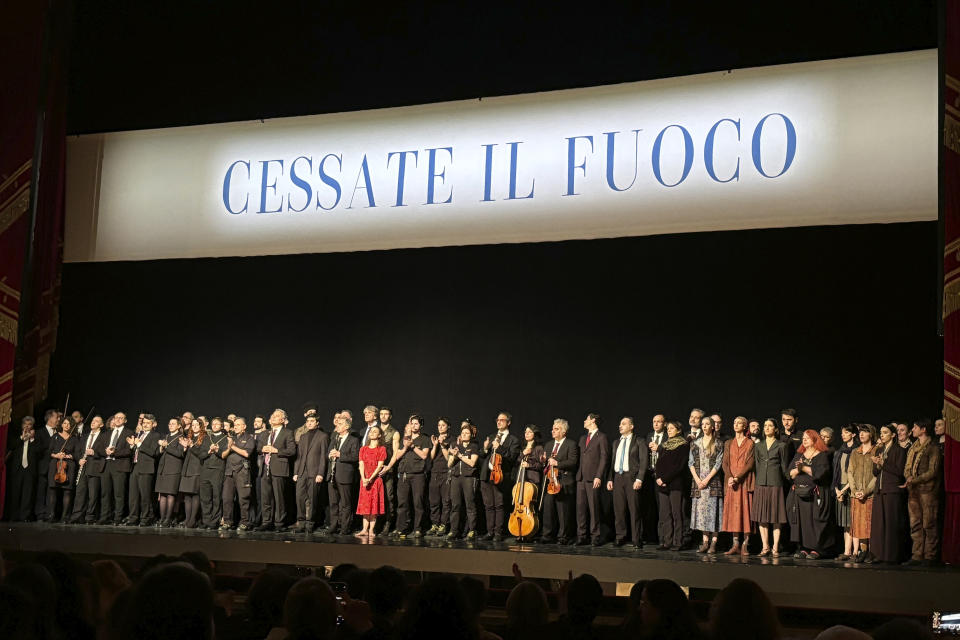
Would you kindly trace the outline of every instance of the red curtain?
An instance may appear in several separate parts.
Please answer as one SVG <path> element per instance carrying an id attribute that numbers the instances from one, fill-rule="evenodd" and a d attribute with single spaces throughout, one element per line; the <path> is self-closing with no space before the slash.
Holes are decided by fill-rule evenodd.
<path id="1" fill-rule="evenodd" d="M 944 412 L 947 428 L 944 465 L 945 504 L 942 558 L 945 563 L 960 564 L 960 312 L 960 257 L 960 2 L 945 2 L 945 16 L 946 35 L 943 54 L 944 64 L 944 81 L 942 173 L 944 224 Z"/>
<path id="2" fill-rule="evenodd" d="M 4 503 L 7 442 L 12 418 L 34 413 L 35 405 L 46 397 L 50 357 L 56 336 L 63 225 L 65 137 L 65 80 L 69 3 L 22 2 L 5 4 L 0 19 L 6 35 L 0 41 L 0 160 L 0 514 Z M 36 211 L 31 269 L 25 271 L 32 205 Z M 42 133 L 42 153 L 34 157 L 38 131 Z M 21 324 L 26 332 L 17 354 L 18 328 Z"/>

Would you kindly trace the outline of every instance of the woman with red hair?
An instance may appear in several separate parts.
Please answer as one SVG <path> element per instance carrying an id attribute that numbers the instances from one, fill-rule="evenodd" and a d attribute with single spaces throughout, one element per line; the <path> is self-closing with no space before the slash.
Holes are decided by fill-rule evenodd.
<path id="1" fill-rule="evenodd" d="M 791 538 L 798 546 L 794 558 L 818 559 L 833 546 L 832 497 L 830 493 L 832 474 L 827 448 L 817 431 L 810 429 L 803 432 L 802 443 L 788 468 L 792 484 L 787 499 L 787 507 Z"/>

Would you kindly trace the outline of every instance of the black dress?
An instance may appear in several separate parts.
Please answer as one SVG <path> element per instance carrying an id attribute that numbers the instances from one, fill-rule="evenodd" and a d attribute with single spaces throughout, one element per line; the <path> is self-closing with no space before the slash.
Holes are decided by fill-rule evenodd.
<path id="1" fill-rule="evenodd" d="M 185 494 L 198 494 L 201 469 L 202 466 L 200 456 L 208 450 L 210 445 L 209 441 L 205 439 L 202 442 L 192 445 L 187 451 L 184 457 L 179 487 L 179 491 Z"/>
<path id="2" fill-rule="evenodd" d="M 48 470 L 48 487 L 52 489 L 61 489 L 67 491 L 74 491 L 76 484 L 76 476 L 78 468 L 77 462 L 84 457 L 84 449 L 79 437 L 73 436 L 65 440 L 61 433 L 57 432 L 50 440 L 47 456 L 61 452 L 70 455 L 73 459 L 65 459 L 66 467 L 66 481 L 58 484 L 55 480 L 59 459 L 51 458 Z"/>
<path id="3" fill-rule="evenodd" d="M 789 468 L 794 469 L 799 461 L 803 459 L 803 464 L 810 467 L 815 488 L 812 496 L 806 499 L 798 497 L 796 490 L 796 483 L 804 474 L 799 474 L 790 489 L 787 499 L 787 507 L 791 541 L 798 543 L 801 548 L 823 554 L 834 546 L 834 526 L 832 514 L 832 506 L 834 500 L 831 494 L 832 466 L 828 455 L 822 452 L 811 459 L 804 458 L 804 454 L 798 452 L 794 457 Z"/>
<path id="4" fill-rule="evenodd" d="M 161 494 L 175 495 L 178 491 L 181 479 L 181 473 L 185 451 L 178 441 L 179 433 L 168 434 L 161 439 L 165 439 L 169 443 L 160 456 L 157 470 L 155 492 Z"/>
<path id="5" fill-rule="evenodd" d="M 904 522 L 908 521 L 904 501 L 906 490 L 899 487 L 905 482 L 904 473 L 907 452 L 894 441 L 889 448 L 881 466 L 874 464 L 874 473 L 878 478 L 877 493 L 874 497 L 871 524 L 870 551 L 879 562 L 900 562 L 904 536 Z"/>

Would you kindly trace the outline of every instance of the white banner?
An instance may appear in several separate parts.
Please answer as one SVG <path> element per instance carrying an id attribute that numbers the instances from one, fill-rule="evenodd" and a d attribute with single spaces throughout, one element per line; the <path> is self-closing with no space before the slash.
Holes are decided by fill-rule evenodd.
<path id="1" fill-rule="evenodd" d="M 611 86 L 410 107 L 249 122 L 81 136 L 68 140 L 66 260 L 97 261 L 301 253 L 630 236 L 692 231 L 929 220 L 937 216 L 937 59 L 935 50 L 768 67 Z"/>

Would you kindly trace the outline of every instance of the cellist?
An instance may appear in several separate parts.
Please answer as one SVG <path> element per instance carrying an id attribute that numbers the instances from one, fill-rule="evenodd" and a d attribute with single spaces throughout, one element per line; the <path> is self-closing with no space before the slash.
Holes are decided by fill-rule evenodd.
<path id="1" fill-rule="evenodd" d="M 555 419 L 551 430 L 553 438 L 544 448 L 545 473 L 552 467 L 556 468 L 561 490 L 555 494 L 544 491 L 541 515 L 543 530 L 539 543 L 550 544 L 557 543 L 568 544 L 571 540 L 573 521 L 573 505 L 575 498 L 575 477 L 579 461 L 579 449 L 577 443 L 566 437 L 569 425 L 565 419 Z"/>
<path id="2" fill-rule="evenodd" d="M 525 427 L 523 436 L 524 440 L 524 446 L 518 457 L 518 464 L 525 470 L 523 479 L 535 485 L 539 490 L 542 479 L 542 472 L 545 464 L 544 449 L 542 445 L 542 435 L 538 426 L 530 424 Z"/>

